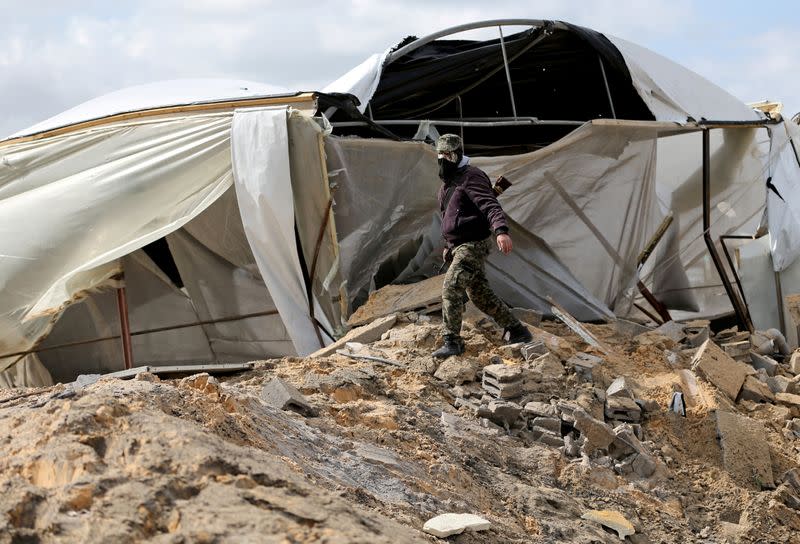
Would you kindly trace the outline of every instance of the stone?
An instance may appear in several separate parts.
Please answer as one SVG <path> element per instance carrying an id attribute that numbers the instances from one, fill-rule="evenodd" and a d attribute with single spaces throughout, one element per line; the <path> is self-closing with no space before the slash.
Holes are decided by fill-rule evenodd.
<path id="1" fill-rule="evenodd" d="M 524 376 L 524 368 L 520 365 L 508 365 L 500 363 L 502 364 L 494 364 L 484 367 L 483 372 L 484 378 L 488 377 L 499 383 L 506 383 L 516 381 L 522 379 Z"/>
<path id="2" fill-rule="evenodd" d="M 617 377 L 606 390 L 606 397 L 624 397 L 633 398 L 633 396 L 627 380 L 625 377 Z"/>
<path id="3" fill-rule="evenodd" d="M 800 493 L 800 469 L 796 468 L 792 468 L 784 473 L 781 479 L 782 482 L 791 486 L 796 493 Z"/>
<path id="4" fill-rule="evenodd" d="M 564 439 L 559 435 L 558 435 L 545 431 L 536 440 L 549 446 L 559 448 L 565 445 Z"/>
<path id="5" fill-rule="evenodd" d="M 736 360 L 743 361 L 745 360 L 750 361 L 749 353 L 752 348 L 749 340 L 744 341 L 724 343 L 720 345 L 721 349 L 732 358 Z"/>
<path id="6" fill-rule="evenodd" d="M 770 402 L 774 400 L 773 394 L 768 385 L 752 376 L 748 376 L 743 384 L 739 397 L 740 400 L 744 400 L 761 403 Z"/>
<path id="7" fill-rule="evenodd" d="M 522 322 L 532 326 L 536 327 L 540 326 L 542 318 L 542 313 L 535 310 L 522 308 L 512 308 L 511 311 L 514 316 Z"/>
<path id="8" fill-rule="evenodd" d="M 315 411 L 302 394 L 297 389 L 287 382 L 280 378 L 275 377 L 262 388 L 261 395 L 261 399 L 266 403 L 280 410 L 289 410 L 297 412 L 304 415 L 313 415 Z"/>
<path id="9" fill-rule="evenodd" d="M 524 382 L 521 380 L 509 383 L 497 383 L 484 375 L 483 384 L 484 390 L 491 396 L 498 399 L 513 399 L 521 396 L 526 391 Z"/>
<path id="10" fill-rule="evenodd" d="M 502 400 L 493 400 L 488 403 L 489 414 L 488 418 L 499 425 L 504 426 L 511 426 L 520 416 L 522 411 L 522 407 L 515 403 Z"/>
<path id="11" fill-rule="evenodd" d="M 722 450 L 723 464 L 725 468 L 738 483 L 746 487 L 757 490 L 766 489 L 771 489 L 775 488 L 769 445 L 765 428 L 763 424 L 753 419 L 733 413 L 717 410 L 716 414 L 717 424 L 717 432 Z"/>
<path id="12" fill-rule="evenodd" d="M 558 413 L 556 407 L 551 404 L 537 401 L 530 401 L 524 407 L 524 413 L 528 416 L 541 417 L 558 418 Z"/>
<path id="13" fill-rule="evenodd" d="M 542 375 L 542 379 L 555 379 L 563 377 L 564 371 L 563 366 L 556 356 L 551 353 L 547 353 L 544 355 L 540 356 L 531 362 L 530 365 L 532 371 L 540 373 Z"/>
<path id="14" fill-rule="evenodd" d="M 800 510 L 800 497 L 797 496 L 795 491 L 787 484 L 782 484 L 775 490 L 775 497 L 788 507 L 795 510 Z"/>
<path id="15" fill-rule="evenodd" d="M 732 400 L 736 399 L 748 373 L 747 366 L 733 359 L 712 341 L 708 340 L 698 349 L 692 362 L 692 370 L 699 372 L 710 382 Z"/>
<path id="16" fill-rule="evenodd" d="M 457 415 L 445 412 L 442 412 L 440 417 L 444 433 L 447 438 L 456 439 L 463 439 L 465 434 L 475 434 L 493 437 L 499 436 L 504 430 L 491 423 L 485 426 L 471 419 L 466 419 Z"/>
<path id="17" fill-rule="evenodd" d="M 641 420 L 641 409 L 634 399 L 627 397 L 610 397 L 606 399 L 605 410 L 605 416 L 610 419 L 614 419 L 623 421 L 636 422 Z"/>
<path id="18" fill-rule="evenodd" d="M 751 350 L 763 355 L 767 355 L 773 353 L 775 350 L 774 342 L 769 336 L 762 331 L 757 331 L 751 335 L 750 338 Z"/>
<path id="19" fill-rule="evenodd" d="M 796 375 L 800 375 L 800 350 L 796 350 L 796 351 L 792 353 L 789 364 L 791 372 Z"/>
<path id="20" fill-rule="evenodd" d="M 442 362 L 434 374 L 435 378 L 439 379 L 452 386 L 461 385 L 462 383 L 475 381 L 480 365 L 477 361 L 458 357 L 449 357 Z"/>
<path id="21" fill-rule="evenodd" d="M 515 343 L 513 344 L 506 344 L 498 347 L 497 350 L 503 358 L 508 359 L 522 359 L 522 354 L 521 349 L 523 345 L 522 343 Z"/>
<path id="22" fill-rule="evenodd" d="M 684 325 L 672 321 L 668 321 L 652 331 L 662 336 L 666 336 L 678 344 L 685 338 Z"/>
<path id="23" fill-rule="evenodd" d="M 638 453 L 632 463 L 633 470 L 639 477 L 648 478 L 655 473 L 657 466 L 655 459 L 647 453 Z"/>
<path id="24" fill-rule="evenodd" d="M 657 401 L 653 399 L 635 399 L 635 401 L 640 407 L 643 412 L 648 413 L 657 413 L 661 411 L 661 407 Z"/>
<path id="25" fill-rule="evenodd" d="M 793 417 L 797 417 L 800 413 L 800 395 L 788 393 L 779 393 L 775 395 L 775 401 L 778 403 L 787 407 L 791 410 Z"/>
<path id="26" fill-rule="evenodd" d="M 791 380 L 782 375 L 777 375 L 768 378 L 766 383 L 772 393 L 792 393 L 789 390 L 792 384 Z"/>
<path id="27" fill-rule="evenodd" d="M 625 518 L 621 513 L 611 510 L 592 510 L 585 513 L 581 516 L 582 519 L 598 523 L 617 532 L 620 540 L 624 540 L 635 533 L 635 529 L 632 523 Z"/>
<path id="28" fill-rule="evenodd" d="M 442 514 L 428 520 L 423 527 L 423 531 L 436 537 L 443 538 L 462 533 L 467 530 L 474 531 L 483 531 L 491 528 L 491 523 L 487 520 L 479 516 L 471 514 L 448 513 Z"/>
<path id="29" fill-rule="evenodd" d="M 561 432 L 561 421 L 559 418 L 547 417 L 536 417 L 531 421 L 531 425 L 535 427 L 549 431 L 556 434 L 560 436 Z"/>
<path id="30" fill-rule="evenodd" d="M 706 325 L 697 327 L 693 326 L 687 327 L 684 329 L 688 343 L 694 347 L 700 347 L 710 336 L 710 332 L 709 327 Z"/>
<path id="31" fill-rule="evenodd" d="M 394 327 L 397 321 L 397 314 L 393 314 L 377 319 L 368 324 L 354 328 L 337 341 L 309 355 L 309 357 L 323 357 L 335 354 L 338 349 L 343 349 L 348 342 L 354 342 L 366 344 L 380 340 L 382 335 Z"/>
<path id="32" fill-rule="evenodd" d="M 768 376 L 775 376 L 776 373 L 779 367 L 779 363 L 767 355 L 762 355 L 754 351 L 750 351 L 752 366 L 757 369 L 764 369 Z"/>
<path id="33" fill-rule="evenodd" d="M 586 440 L 584 448 L 587 453 L 591 453 L 598 449 L 603 450 L 607 449 L 614 441 L 616 437 L 611 427 L 607 425 L 603 422 L 592 417 L 583 410 L 579 408 L 571 412 L 574 419 L 574 426 Z"/>

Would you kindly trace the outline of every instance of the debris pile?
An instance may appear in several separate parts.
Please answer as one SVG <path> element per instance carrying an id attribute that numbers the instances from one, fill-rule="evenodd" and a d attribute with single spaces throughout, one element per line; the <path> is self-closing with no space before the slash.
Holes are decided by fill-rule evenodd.
<path id="1" fill-rule="evenodd" d="M 3 391 L 0 395 L 0 542 L 30 540 L 51 541 L 178 542 L 259 541 L 272 534 L 278 542 L 620 542 L 792 542 L 800 525 L 800 353 L 791 353 L 778 332 L 711 331 L 707 322 L 669 323 L 653 328 L 627 321 L 598 325 L 580 324 L 559 308 L 559 321 L 540 321 L 534 312 L 527 313 L 533 342 L 503 346 L 499 329 L 480 313 L 468 311 L 464 327 L 465 354 L 438 362 L 430 354 L 440 340 L 435 305 L 422 295 L 423 311 L 381 311 L 374 303 L 359 314 L 360 325 L 335 345 L 308 357 L 255 362 L 250 369 L 232 377 L 197 374 L 181 379 L 158 378 L 154 369 L 129 381 L 97 376 L 36 391 Z"/>

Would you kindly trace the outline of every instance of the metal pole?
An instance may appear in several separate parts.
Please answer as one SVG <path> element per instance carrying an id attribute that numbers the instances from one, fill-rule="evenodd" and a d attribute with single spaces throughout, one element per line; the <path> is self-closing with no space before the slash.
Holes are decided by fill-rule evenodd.
<path id="1" fill-rule="evenodd" d="M 606 91 L 613 118 L 615 119 L 617 118 L 608 82 L 602 58 L 599 54 L 598 58 L 605 87 Z"/>
<path id="2" fill-rule="evenodd" d="M 751 332 L 755 330 L 745 310 L 727 275 L 722 261 L 717 251 L 710 233 L 711 225 L 710 210 L 711 206 L 710 179 L 710 130 L 705 128 L 702 132 L 702 158 L 703 162 L 702 175 L 703 234 L 708 251 L 739 321 L 742 326 Z"/>
<path id="3" fill-rule="evenodd" d="M 786 325 L 784 309 L 783 304 L 783 300 L 781 280 L 780 272 L 775 271 L 775 275 L 776 295 L 777 296 L 780 330 L 783 335 L 786 336 Z"/>
<path id="4" fill-rule="evenodd" d="M 117 300 L 119 315 L 121 332 L 124 366 L 125 370 L 132 368 L 133 358 L 130 326 L 129 322 L 126 290 L 123 285 L 117 289 Z"/>
<path id="5" fill-rule="evenodd" d="M 460 95 L 456 96 L 459 116 L 459 120 L 463 122 L 463 106 L 462 99 Z M 460 134 L 462 141 L 462 145 L 463 147 L 464 137 L 464 128 L 462 125 L 460 128 Z"/>
<path id="6" fill-rule="evenodd" d="M 516 120 L 517 116 L 517 113 L 511 78 L 510 71 L 502 29 L 502 26 L 498 26 L 500 37 L 500 41 L 505 70 L 510 97 L 512 109 L 513 116 Z"/>

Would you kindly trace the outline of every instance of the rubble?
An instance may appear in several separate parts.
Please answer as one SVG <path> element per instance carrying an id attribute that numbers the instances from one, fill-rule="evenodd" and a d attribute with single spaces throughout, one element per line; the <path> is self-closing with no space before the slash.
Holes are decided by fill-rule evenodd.
<path id="1" fill-rule="evenodd" d="M 759 489 L 770 489 L 775 487 L 770 453 L 764 426 L 751 418 L 724 411 L 717 411 L 717 431 L 722 449 L 724 466 L 739 484 L 748 487 Z"/>
<path id="2" fill-rule="evenodd" d="M 741 390 L 739 397 L 740 400 L 746 400 L 759 403 L 772 402 L 776 399 L 775 398 L 767 383 L 765 383 L 752 376 L 747 376 Z"/>
<path id="3" fill-rule="evenodd" d="M 479 516 L 471 514 L 459 514 L 449 513 L 437 516 L 427 521 L 423 527 L 423 531 L 441 538 L 463 533 L 465 531 L 483 531 L 491 528 L 491 523 Z"/>
<path id="4" fill-rule="evenodd" d="M 750 351 L 750 355 L 752 366 L 756 369 L 764 369 L 768 376 L 775 376 L 780 364 L 769 356 L 760 354 L 755 351 Z"/>
<path id="5" fill-rule="evenodd" d="M 708 339 L 698 350 L 692 362 L 692 369 L 701 373 L 713 384 L 732 400 L 736 399 L 749 371 L 747 366 L 735 360 L 722 350 L 712 341 Z"/>
<path id="6" fill-rule="evenodd" d="M 279 378 L 274 378 L 263 387 L 261 393 L 261 397 L 264 402 L 280 410 L 291 410 L 306 415 L 314 415 L 314 408 L 309 404 L 303 395 L 294 386 Z"/>
<path id="7" fill-rule="evenodd" d="M 360 343 L 369 343 L 379 340 L 383 334 L 391 329 L 397 321 L 397 314 L 391 314 L 380 318 L 366 325 L 354 328 L 341 338 L 328 346 L 313 353 L 308 357 L 323 357 L 331 355 L 351 342 Z"/>
<path id="8" fill-rule="evenodd" d="M 620 540 L 624 540 L 635 533 L 635 528 L 623 515 L 615 511 L 605 510 L 601 511 L 593 510 L 583 514 L 580 518 L 590 521 L 596 522 L 617 532 Z"/>

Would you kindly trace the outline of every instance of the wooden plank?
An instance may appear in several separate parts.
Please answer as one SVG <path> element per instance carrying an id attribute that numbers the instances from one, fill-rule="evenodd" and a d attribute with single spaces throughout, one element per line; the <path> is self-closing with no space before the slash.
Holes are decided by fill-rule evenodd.
<path id="1" fill-rule="evenodd" d="M 426 311 L 430 308 L 434 308 L 441 302 L 441 298 L 444 275 L 439 275 L 417 283 L 408 285 L 388 285 L 372 293 L 366 303 L 355 311 L 351 316 L 348 322 L 349 326 L 359 326 L 372 321 L 378 318 L 392 314 L 422 309 Z"/>

